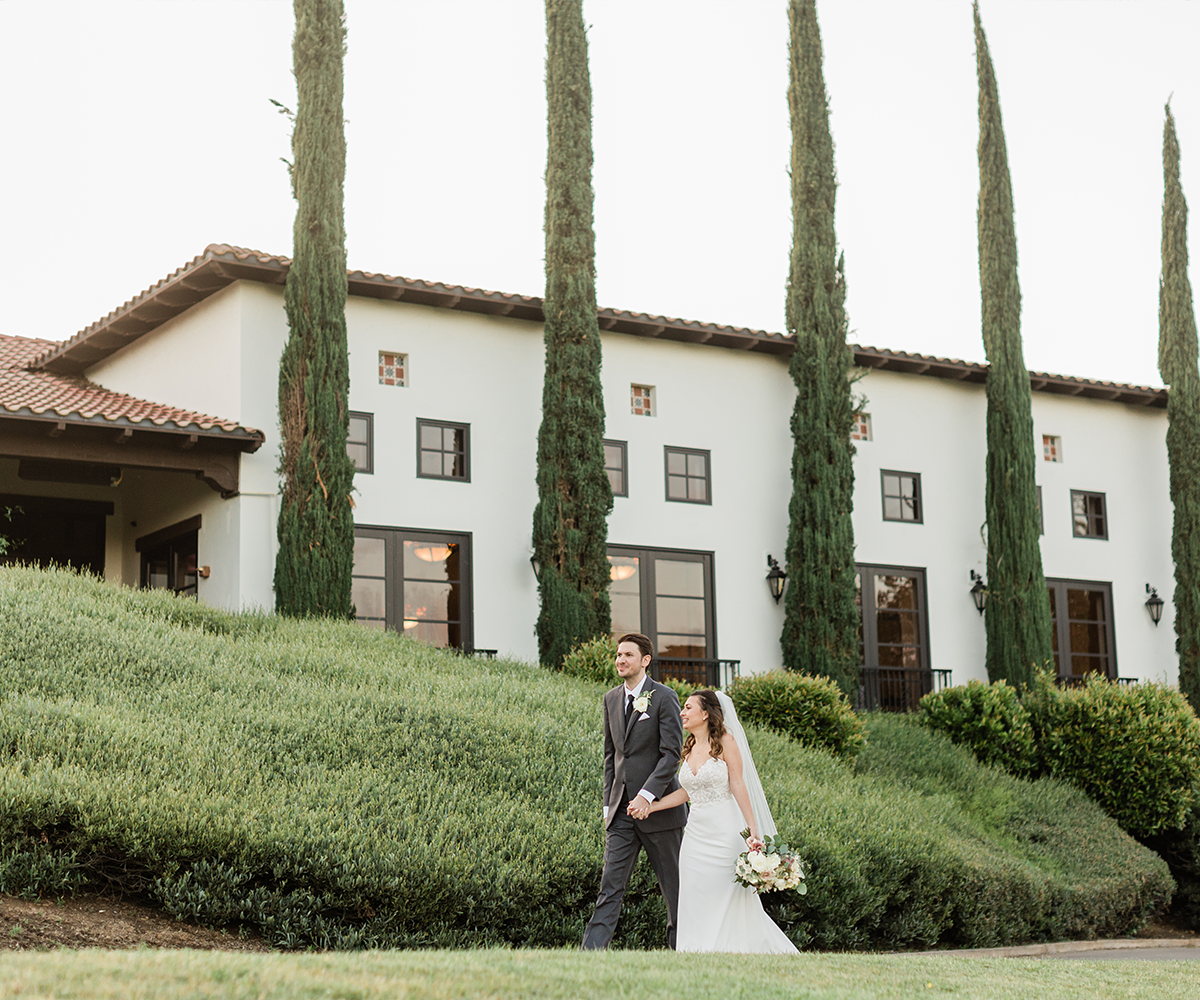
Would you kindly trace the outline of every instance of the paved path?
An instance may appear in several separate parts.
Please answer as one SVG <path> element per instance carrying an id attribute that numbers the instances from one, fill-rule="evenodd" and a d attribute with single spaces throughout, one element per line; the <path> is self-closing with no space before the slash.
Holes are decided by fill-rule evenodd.
<path id="1" fill-rule="evenodd" d="M 908 954 L 938 954 L 965 957 L 1012 957 L 1088 960 L 1139 960 L 1158 961 L 1181 960 L 1200 960 L 1200 939 L 1114 939 L 1108 940 L 1048 943 L 1006 947 L 918 952 Z"/>

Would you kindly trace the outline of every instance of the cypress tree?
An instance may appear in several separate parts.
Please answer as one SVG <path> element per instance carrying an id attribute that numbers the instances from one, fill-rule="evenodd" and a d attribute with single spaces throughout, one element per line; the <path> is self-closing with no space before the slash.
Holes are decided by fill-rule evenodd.
<path id="1" fill-rule="evenodd" d="M 1194 708 L 1200 712 L 1200 371 L 1198 367 L 1198 342 L 1191 288 L 1187 272 L 1188 256 L 1186 241 L 1187 207 L 1180 181 L 1180 155 L 1173 116 L 1167 104 L 1163 143 L 1164 192 L 1161 249 L 1159 371 L 1169 388 L 1167 445 L 1174 516 L 1172 542 L 1175 582 L 1174 592 L 1176 645 L 1179 662 L 1179 686 Z"/>
<path id="2" fill-rule="evenodd" d="M 1035 450 L 1029 374 L 1024 362 L 1020 332 L 1020 297 L 1011 185 L 996 82 L 977 2 L 973 7 L 977 51 L 980 187 L 978 209 L 979 264 L 982 306 L 982 335 L 989 368 L 986 384 L 987 411 L 986 506 L 988 598 L 985 615 L 987 673 L 991 681 L 1004 679 L 1013 684 L 1028 684 L 1035 668 L 1052 659 L 1049 599 L 1041 562 L 1035 479 Z"/>
<path id="3" fill-rule="evenodd" d="M 352 616 L 351 588 L 354 530 L 351 496 L 354 466 L 347 453 L 349 373 L 345 312 L 347 281 L 343 211 L 345 148 L 342 107 L 345 30 L 342 0 L 294 0 L 296 26 L 292 49 L 299 99 L 292 139 L 291 185 L 297 204 L 292 262 L 285 283 L 285 306 L 290 332 L 280 363 L 281 491 L 275 583 L 277 611 L 286 614 Z"/>
<path id="4" fill-rule="evenodd" d="M 581 0 L 546 0 L 547 49 L 548 155 L 546 175 L 544 339 L 545 370 L 537 468 L 538 503 L 533 517 L 533 545 L 540 566 L 538 636 L 541 662 L 555 667 L 573 645 L 607 633 L 611 627 L 606 544 L 607 516 L 614 504 L 603 453 L 604 411 L 600 372 L 602 359 L 595 296 L 591 121 L 591 94 Z"/>
<path id="5" fill-rule="evenodd" d="M 836 178 L 822 63 L 822 48 L 814 0 L 791 0 L 789 7 L 790 42 L 790 78 L 788 95 L 792 132 L 791 179 L 794 228 L 786 303 L 786 325 L 796 344 L 789 368 L 797 390 L 791 421 L 793 490 L 790 502 L 786 565 L 789 581 L 785 596 L 785 620 L 781 638 L 784 667 L 832 677 L 849 694 L 857 693 L 859 662 L 853 528 L 851 518 L 853 501 L 852 430 L 854 407 L 851 391 L 853 356 L 846 339 L 844 259 L 837 255 L 834 219 Z"/>

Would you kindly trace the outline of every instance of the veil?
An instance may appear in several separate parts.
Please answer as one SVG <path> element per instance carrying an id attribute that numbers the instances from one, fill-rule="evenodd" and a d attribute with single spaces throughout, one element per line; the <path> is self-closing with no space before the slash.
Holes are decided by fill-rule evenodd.
<path id="1" fill-rule="evenodd" d="M 775 836 L 777 832 L 753 759 L 745 732 L 739 721 L 733 702 L 724 692 L 716 691 L 716 695 L 724 715 L 724 727 L 735 739 L 741 752 L 743 764 L 743 777 L 748 793 L 753 814 L 762 837 Z"/>

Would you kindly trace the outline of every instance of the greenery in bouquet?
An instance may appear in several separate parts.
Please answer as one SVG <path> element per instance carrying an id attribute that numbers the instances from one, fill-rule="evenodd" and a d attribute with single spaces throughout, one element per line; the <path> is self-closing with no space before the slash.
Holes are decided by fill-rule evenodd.
<path id="1" fill-rule="evenodd" d="M 749 850 L 739 855 L 735 867 L 735 881 L 759 894 L 789 889 L 793 889 L 802 895 L 808 893 L 801 861 L 797 854 L 782 840 L 768 836 L 762 838 L 762 850 Z M 750 832 L 748 828 L 741 832 L 743 839 L 750 839 Z"/>

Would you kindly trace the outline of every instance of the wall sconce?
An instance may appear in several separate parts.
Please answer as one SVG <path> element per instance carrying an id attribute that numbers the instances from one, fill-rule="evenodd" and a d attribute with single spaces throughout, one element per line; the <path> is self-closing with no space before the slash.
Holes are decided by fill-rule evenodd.
<path id="1" fill-rule="evenodd" d="M 201 578 L 208 579 L 211 574 L 211 570 L 210 566 L 205 565 L 197 567 L 197 575 Z"/>
<path id="2" fill-rule="evenodd" d="M 985 608 L 988 594 L 985 581 L 982 576 L 971 570 L 970 578 L 975 582 L 970 590 L 970 594 L 979 613 L 982 617 Z"/>
<path id="3" fill-rule="evenodd" d="M 530 555 L 530 563 L 535 576 L 535 580 L 540 584 L 541 576 L 541 566 L 536 553 Z"/>
<path id="4" fill-rule="evenodd" d="M 780 566 L 774 557 L 768 554 L 767 559 L 769 570 L 766 579 L 772 596 L 776 604 L 778 604 L 785 590 L 787 574 Z"/>
<path id="5" fill-rule="evenodd" d="M 1164 603 L 1163 599 L 1157 594 L 1157 590 L 1147 583 L 1146 586 L 1146 592 L 1151 596 L 1145 601 L 1145 606 L 1149 612 L 1151 618 L 1156 627 L 1161 620 Z"/>

